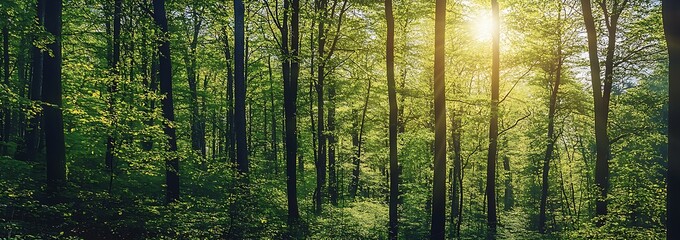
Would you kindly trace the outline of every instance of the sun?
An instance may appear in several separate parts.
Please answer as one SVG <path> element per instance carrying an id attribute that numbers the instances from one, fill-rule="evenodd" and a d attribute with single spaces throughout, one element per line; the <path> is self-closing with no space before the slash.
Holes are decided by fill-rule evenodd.
<path id="1" fill-rule="evenodd" d="M 488 11 L 478 13 L 475 17 L 471 19 L 472 21 L 470 26 L 474 37 L 477 41 L 487 41 L 491 40 L 494 23 L 492 16 Z"/>

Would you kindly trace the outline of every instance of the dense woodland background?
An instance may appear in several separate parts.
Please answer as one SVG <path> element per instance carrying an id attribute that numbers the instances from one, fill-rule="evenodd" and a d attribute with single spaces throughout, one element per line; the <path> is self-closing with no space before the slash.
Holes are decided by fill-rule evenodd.
<path id="1" fill-rule="evenodd" d="M 397 239 L 489 238 L 508 239 L 664 239 L 678 220 L 667 214 L 667 189 L 676 147 L 673 122 L 680 118 L 669 103 L 669 89 L 676 89 L 678 56 L 679 3 L 665 2 L 662 19 L 662 3 L 656 0 L 433 0 L 166 0 L 54 0 L 0 1 L 1 54 L 0 63 L 0 238 L 131 239 Z"/>

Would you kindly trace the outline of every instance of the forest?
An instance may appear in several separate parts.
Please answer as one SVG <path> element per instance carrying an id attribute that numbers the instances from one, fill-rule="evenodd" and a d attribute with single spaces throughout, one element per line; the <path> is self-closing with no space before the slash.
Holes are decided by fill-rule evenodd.
<path id="1" fill-rule="evenodd" d="M 680 234 L 680 131 L 680 0 L 130 0 L 0 0 L 0 239 L 672 239 Z"/>

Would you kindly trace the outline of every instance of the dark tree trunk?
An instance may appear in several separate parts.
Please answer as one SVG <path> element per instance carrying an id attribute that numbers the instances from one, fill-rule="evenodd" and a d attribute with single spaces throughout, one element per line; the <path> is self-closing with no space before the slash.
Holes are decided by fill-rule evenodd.
<path id="1" fill-rule="evenodd" d="M 170 203 L 178 201 L 180 196 L 179 175 L 179 159 L 174 155 L 177 150 L 177 141 L 175 128 L 171 127 L 169 123 L 174 121 L 174 112 L 172 88 L 172 71 L 170 53 L 170 41 L 166 38 L 160 38 L 159 47 L 159 78 L 161 95 L 166 96 L 161 100 L 163 116 L 166 120 L 164 123 L 164 132 L 168 138 L 168 143 L 170 155 L 169 159 L 166 159 L 166 202 Z M 167 37 L 168 31 L 168 25 L 165 6 L 165 0 L 153 0 L 154 14 L 154 20 L 159 27 L 163 35 Z"/>
<path id="2" fill-rule="evenodd" d="M 609 137 L 607 131 L 609 105 L 613 80 L 614 56 L 616 45 L 616 35 L 619 16 L 629 1 L 617 2 L 615 0 L 610 12 L 601 2 L 601 6 L 607 17 L 605 20 L 608 32 L 607 37 L 607 44 L 605 64 L 605 76 L 603 84 L 600 74 L 600 64 L 598 55 L 597 36 L 594 19 L 592 14 L 591 3 L 587 0 L 581 0 L 582 9 L 588 38 L 588 45 L 594 101 L 595 117 L 595 131 L 597 155 L 595 169 L 595 184 L 599 192 L 596 202 L 596 222 L 599 227 L 605 224 L 607 212 L 607 195 L 609 187 L 609 169 L 610 147 Z"/>
<path id="3" fill-rule="evenodd" d="M 8 23 L 6 23 L 2 30 L 3 40 L 3 71 L 4 83 L 7 88 L 11 89 L 10 77 L 9 66 L 10 65 L 9 58 L 9 36 Z M 11 122 L 12 116 L 10 107 L 6 106 L 3 110 L 3 117 L 2 138 L 3 144 L 0 148 L 0 154 L 8 154 L 8 145 L 11 140 L 10 136 L 12 129 Z"/>
<path id="4" fill-rule="evenodd" d="M 678 190 L 680 175 L 680 160 L 678 157 L 678 149 L 680 149 L 680 129 L 678 120 L 680 119 L 680 112 L 677 106 L 680 102 L 680 18 L 680 1 L 663 0 L 663 22 L 668 49 L 669 59 L 669 121 L 668 125 L 669 137 L 669 142 L 667 186 L 668 187 L 667 194 L 667 239 L 673 239 L 680 236 L 680 228 L 678 228 L 680 220 L 680 209 L 677 205 L 678 197 Z"/>
<path id="5" fill-rule="evenodd" d="M 503 164 L 504 170 L 507 174 L 504 186 L 505 187 L 504 200 L 504 208 L 507 212 L 507 210 L 511 210 L 514 206 L 514 192 L 512 182 L 512 175 L 510 165 L 510 159 L 508 156 L 504 156 L 503 159 Z"/>
<path id="6" fill-rule="evenodd" d="M 61 65 L 62 61 L 61 50 L 62 14 L 62 0 L 51 0 L 45 2 L 45 16 L 44 20 L 45 30 L 54 37 L 54 41 L 46 47 L 53 53 L 44 57 L 43 74 L 43 89 L 42 98 L 45 103 L 43 106 L 45 135 L 45 141 L 47 160 L 47 188 L 50 194 L 59 194 L 60 190 L 65 186 L 66 178 L 64 130 L 62 113 L 61 109 L 62 103 Z"/>
<path id="7" fill-rule="evenodd" d="M 112 55 L 109 64 L 110 70 L 113 77 L 111 82 L 107 89 L 109 93 L 108 111 L 114 125 L 117 124 L 116 121 L 115 95 L 118 90 L 117 88 L 118 70 L 118 65 L 120 58 L 120 42 L 121 20 L 122 0 L 114 0 L 113 27 Z M 115 141 L 114 134 L 112 131 L 107 137 L 107 146 L 105 156 L 105 163 L 109 172 L 109 181 L 108 192 L 111 194 L 114 175 L 114 161 Z"/>
<path id="8" fill-rule="evenodd" d="M 462 191 L 461 164 L 461 120 L 456 111 L 452 111 L 451 118 L 451 129 L 452 127 L 451 145 L 453 153 L 453 168 L 451 174 L 451 214 L 450 218 L 451 226 L 456 228 L 456 236 L 460 236 L 460 228 L 462 213 L 461 205 Z"/>
<path id="9" fill-rule="evenodd" d="M 390 172 L 390 187 L 389 210 L 389 239 L 398 239 L 398 206 L 399 190 L 398 186 L 399 182 L 399 171 L 397 155 L 397 134 L 399 122 L 398 121 L 398 109 L 397 105 L 394 68 L 394 19 L 392 7 L 392 0 L 385 0 L 385 13 L 387 24 L 386 60 L 389 107 L 389 150 Z"/>
<path id="10" fill-rule="evenodd" d="M 234 22 L 235 44 L 234 58 L 235 70 L 234 84 L 235 96 L 234 126 L 236 141 L 236 157 L 237 169 L 240 173 L 245 174 L 249 172 L 248 149 L 246 138 L 246 120 L 245 105 L 246 96 L 244 47 L 245 47 L 245 27 L 244 22 L 245 8 L 243 0 L 234 0 L 234 14 L 235 24 Z"/>
<path id="11" fill-rule="evenodd" d="M 500 62 L 499 51 L 499 39 L 500 35 L 499 30 L 499 8 L 497 0 L 492 0 L 492 14 L 494 25 L 493 24 L 492 41 L 492 63 L 491 86 L 491 112 L 489 134 L 489 145 L 487 159 L 487 174 L 486 178 L 487 184 L 486 190 L 487 202 L 487 223 L 490 235 L 495 235 L 496 227 L 497 223 L 496 208 L 495 179 L 495 172 L 497 155 L 498 119 L 499 89 L 499 66 Z"/>
<path id="12" fill-rule="evenodd" d="M 288 211 L 288 219 L 290 223 L 294 223 L 298 221 L 299 217 L 299 213 L 297 197 L 297 192 L 296 159 L 298 146 L 297 139 L 297 100 L 298 82 L 300 66 L 299 61 L 299 15 L 300 9 L 299 4 L 299 0 L 292 0 L 291 44 L 290 55 L 291 55 L 290 64 L 290 71 L 289 81 L 284 83 L 284 100 L 285 122 L 286 154 L 287 189 Z M 303 159 L 300 154 L 300 161 Z"/>
<path id="13" fill-rule="evenodd" d="M 557 54 L 557 59 L 555 72 L 550 74 L 551 75 L 555 76 L 550 97 L 549 105 L 547 143 L 545 155 L 543 163 L 542 182 L 542 187 L 539 211 L 539 233 L 546 233 L 546 211 L 547 199 L 549 191 L 549 178 L 550 162 L 553 157 L 554 146 L 557 140 L 554 134 L 555 114 L 557 106 L 559 86 L 561 81 L 561 74 L 562 62 L 561 45 L 558 45 Z"/>
<path id="14" fill-rule="evenodd" d="M 187 78 L 190 91 L 191 119 L 190 125 L 191 133 L 191 145 L 193 151 L 198 153 L 202 156 L 200 157 L 205 158 L 205 137 L 202 128 L 204 120 L 199 107 L 198 95 L 197 66 L 196 58 L 197 58 L 196 51 L 198 43 L 198 39 L 202 22 L 201 18 L 195 11 L 192 16 L 194 22 L 193 27 L 193 31 L 191 40 L 189 44 L 189 48 L 185 59 Z M 205 161 L 204 159 L 200 161 Z"/>
<path id="15" fill-rule="evenodd" d="M 349 191 L 350 196 L 353 200 L 355 198 L 359 184 L 360 176 L 360 166 L 362 150 L 363 137 L 365 120 L 368 107 L 368 102 L 370 98 L 371 88 L 372 79 L 368 79 L 367 93 L 364 101 L 364 105 L 359 126 L 358 132 L 353 133 L 353 145 L 357 151 L 353 157 L 353 164 L 354 168 L 352 172 L 352 179 Z"/>
<path id="16" fill-rule="evenodd" d="M 335 114 L 336 108 L 335 101 L 336 91 L 335 80 L 330 85 L 328 89 L 328 101 L 330 105 L 328 109 L 328 124 L 327 128 L 328 140 L 328 173 L 329 177 L 328 186 L 328 190 L 331 204 L 337 207 L 338 201 L 338 187 L 336 165 L 336 148 L 337 142 L 335 134 L 335 119 Z"/>
<path id="17" fill-rule="evenodd" d="M 43 76 L 43 55 L 40 49 L 33 45 L 31 49 L 32 53 L 32 70 L 29 96 L 32 102 L 41 101 Z M 28 120 L 29 122 L 28 131 L 25 137 L 25 142 L 26 146 L 25 150 L 26 154 L 25 156 L 27 161 L 35 161 L 39 150 L 38 146 L 39 146 L 41 132 L 40 125 L 41 113 L 37 113 Z M 37 0 L 36 13 L 39 25 L 44 24 L 43 20 L 44 18 L 45 4 L 45 0 Z M 38 37 L 34 35 L 34 40 L 38 40 Z"/>
<path id="18" fill-rule="evenodd" d="M 316 0 L 316 11 L 321 15 L 320 20 L 318 23 L 318 46 L 317 51 L 319 60 L 317 64 L 317 81 L 315 86 L 317 95 L 317 134 L 318 148 L 316 168 L 317 176 L 316 186 L 314 194 L 315 210 L 316 214 L 320 214 L 322 210 L 323 197 L 324 193 L 323 189 L 326 181 L 326 137 L 324 133 L 325 129 L 324 112 L 324 89 L 325 69 L 324 65 L 325 37 L 324 22 L 327 0 Z"/>
<path id="19" fill-rule="evenodd" d="M 444 239 L 445 234 L 446 188 L 446 113 L 445 90 L 445 40 L 446 18 L 446 0 L 436 0 L 435 25 L 435 49 L 434 72 L 434 81 L 433 85 L 434 97 L 435 133 L 434 150 L 434 175 L 433 184 L 432 207 L 431 239 Z"/>
<path id="20" fill-rule="evenodd" d="M 234 119 L 234 77 L 232 71 L 232 63 L 233 59 L 231 55 L 228 36 L 226 26 L 223 30 L 224 36 L 224 44 L 225 48 L 224 51 L 227 70 L 227 103 L 226 130 L 226 139 L 227 151 L 228 159 L 230 163 L 235 164 L 235 142 Z"/>
<path id="21" fill-rule="evenodd" d="M 270 124 L 271 128 L 271 140 L 270 144 L 272 149 L 271 155 L 271 159 L 274 164 L 275 174 L 279 174 L 278 154 L 278 150 L 277 123 L 277 119 L 276 117 L 277 113 L 276 109 L 274 102 L 274 91 L 273 84 L 274 80 L 271 65 L 271 58 L 272 57 L 268 56 L 268 60 L 269 86 L 269 90 L 271 110 L 271 116 L 272 116 Z"/>

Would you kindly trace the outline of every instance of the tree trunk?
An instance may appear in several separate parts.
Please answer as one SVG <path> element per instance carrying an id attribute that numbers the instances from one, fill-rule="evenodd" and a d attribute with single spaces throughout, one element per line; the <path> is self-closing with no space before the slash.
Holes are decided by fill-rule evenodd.
<path id="1" fill-rule="evenodd" d="M 115 95 L 118 90 L 117 82 L 118 80 L 118 64 L 120 60 L 120 41 L 121 21 L 122 0 L 114 0 L 113 29 L 112 54 L 109 64 L 110 71 L 113 77 L 109 86 L 108 87 L 109 98 L 108 107 L 109 114 L 112 121 L 112 129 L 115 129 L 116 121 Z M 114 175 L 114 158 L 115 142 L 114 133 L 112 132 L 107 135 L 107 146 L 105 156 L 105 163 L 109 172 L 109 181 L 108 192 L 111 194 Z"/>
<path id="2" fill-rule="evenodd" d="M 676 16 L 680 16 L 680 2 L 669 0 L 662 0 L 663 8 L 663 22 L 669 57 L 669 121 L 668 125 L 669 141 L 667 188 L 667 220 L 666 224 L 667 228 L 667 239 L 677 238 L 680 234 L 680 230 L 677 226 L 680 221 L 680 208 L 677 207 L 680 173 L 680 161 L 678 151 L 680 148 L 680 129 L 678 120 L 680 119 L 680 112 L 676 104 L 680 103 L 680 19 Z"/>
<path id="3" fill-rule="evenodd" d="M 398 218 L 399 178 L 399 171 L 397 155 L 397 134 L 399 122 L 398 119 L 398 109 L 397 105 L 394 68 L 394 19 L 392 7 L 392 0 L 385 0 L 385 13 L 387 24 L 386 60 L 389 107 L 389 150 L 390 172 L 390 184 L 389 213 L 389 238 L 394 240 L 398 239 Z"/>
<path id="4" fill-rule="evenodd" d="M 353 162 L 354 168 L 352 174 L 352 179 L 349 191 L 350 192 L 350 196 L 353 200 L 356 195 L 358 189 L 360 177 L 360 166 L 362 150 L 363 137 L 365 120 L 368 107 L 368 102 L 370 97 L 372 80 L 370 77 L 368 80 L 367 93 L 365 99 L 360 122 L 358 132 L 353 134 L 353 144 L 356 149 L 356 152 L 353 158 Z"/>
<path id="5" fill-rule="evenodd" d="M 316 0 L 316 11 L 321 15 L 318 24 L 318 43 L 317 51 L 319 60 L 317 64 L 317 81 L 315 86 L 317 95 L 317 134 L 318 148 L 316 169 L 317 175 L 317 185 L 314 193 L 316 214 L 320 214 L 322 210 L 322 205 L 324 192 L 323 190 L 326 180 L 326 143 L 324 116 L 324 82 L 325 76 L 324 65 L 325 37 L 324 22 L 327 0 Z"/>
<path id="6" fill-rule="evenodd" d="M 608 39 L 607 54 L 605 62 L 605 80 L 603 89 L 600 73 L 600 64 L 598 55 L 597 36 L 594 20 L 592 13 L 591 4 L 589 0 L 581 0 L 582 9 L 588 38 L 588 45 L 594 101 L 595 117 L 595 131 L 597 155 L 595 169 L 595 184 L 599 192 L 596 202 L 596 213 L 597 217 L 596 222 L 598 226 L 604 225 L 607 212 L 607 194 L 609 186 L 609 168 L 610 146 L 607 128 L 610 95 L 613 78 L 613 56 L 615 48 L 616 34 L 616 27 L 620 11 L 617 7 L 616 3 L 609 19 L 607 19 Z"/>
<path id="7" fill-rule="evenodd" d="M 206 158 L 204 153 L 205 147 L 202 143 L 205 137 L 202 133 L 201 128 L 202 116 L 199 108 L 197 74 L 196 52 L 199 34 L 202 22 L 200 16 L 193 11 L 192 16 L 194 22 L 193 27 L 193 32 L 188 51 L 184 59 L 186 67 L 187 78 L 190 92 L 191 120 L 190 124 L 191 134 L 191 142 L 192 150 L 200 154 L 202 158 Z"/>
<path id="8" fill-rule="evenodd" d="M 330 196 L 330 200 L 332 205 L 337 206 L 338 202 L 338 193 L 336 163 L 336 148 L 337 142 L 335 134 L 335 114 L 336 108 L 335 103 L 336 89 L 335 82 L 332 82 L 328 89 L 328 100 L 330 104 L 328 111 L 328 124 L 327 128 L 328 146 L 328 173 L 329 177 L 328 186 L 328 191 Z"/>
<path id="9" fill-rule="evenodd" d="M 40 101 L 42 93 L 43 71 L 43 54 L 39 48 L 33 45 L 31 49 L 32 53 L 32 70 L 29 96 L 32 102 Z M 39 150 L 40 135 L 41 131 L 40 126 L 41 113 L 37 113 L 29 119 L 28 131 L 25 137 L 26 150 L 26 160 L 33 162 L 35 161 Z M 38 0 L 36 6 L 36 13 L 39 25 L 43 25 L 45 6 L 45 0 Z M 38 40 L 38 37 L 34 35 L 34 40 Z"/>
<path id="10" fill-rule="evenodd" d="M 232 62 L 233 60 L 231 55 L 228 36 L 226 26 L 223 30 L 224 36 L 224 51 L 227 70 L 227 107 L 226 111 L 227 111 L 226 121 L 227 127 L 226 131 L 227 135 L 226 138 L 227 152 L 229 163 L 236 164 L 235 155 L 235 145 L 234 116 L 234 77 L 232 71 Z"/>
<path id="11" fill-rule="evenodd" d="M 234 58 L 235 70 L 234 84 L 235 94 L 235 107 L 234 126 L 236 141 L 236 157 L 237 169 L 240 173 L 245 174 L 249 172 L 248 149 L 246 138 L 246 126 L 245 101 L 246 97 L 244 48 L 245 44 L 245 29 L 244 22 L 245 8 L 243 0 L 234 0 L 234 14 L 235 24 L 234 22 L 235 44 Z"/>
<path id="12" fill-rule="evenodd" d="M 291 44 L 291 54 L 292 58 L 290 62 L 291 71 L 290 73 L 289 82 L 284 82 L 284 97 L 286 152 L 287 193 L 288 207 L 288 219 L 290 223 L 296 223 L 299 219 L 299 213 L 297 197 L 297 192 L 296 159 L 298 146 L 297 139 L 297 97 L 299 73 L 300 66 L 299 61 L 299 15 L 300 9 L 299 4 L 299 0 L 292 0 Z M 303 158 L 300 154 L 300 160 Z"/>
<path id="13" fill-rule="evenodd" d="M 446 0 L 436 0 L 435 25 L 435 50 L 434 73 L 434 82 L 433 86 L 434 94 L 435 136 L 434 149 L 434 171 L 432 203 L 432 212 L 431 239 L 444 239 L 445 234 L 446 188 L 446 113 L 445 90 L 445 40 L 446 18 Z"/>
<path id="14" fill-rule="evenodd" d="M 171 203 L 179 200 L 180 191 L 179 180 L 179 160 L 175 153 L 177 150 L 177 143 L 176 130 L 169 124 L 174 121 L 174 112 L 172 88 L 172 70 L 170 54 L 170 43 L 168 39 L 164 37 L 160 39 L 159 48 L 159 75 L 161 95 L 166 96 L 161 100 L 163 116 L 166 120 L 164 123 L 164 132 L 168 138 L 168 150 L 170 154 L 169 158 L 165 160 L 166 170 L 166 202 Z M 153 0 L 154 12 L 154 18 L 155 22 L 159 27 L 163 35 L 167 37 L 168 31 L 168 25 L 165 6 L 165 0 Z"/>
<path id="15" fill-rule="evenodd" d="M 499 66 L 500 62 L 499 51 L 499 40 L 500 36 L 499 29 L 499 8 L 497 0 L 492 0 L 492 14 L 494 25 L 493 23 L 492 42 L 492 54 L 491 99 L 491 113 L 489 133 L 489 144 L 487 160 L 487 174 L 486 178 L 487 184 L 486 190 L 487 202 L 487 223 L 490 235 L 495 235 L 496 227 L 497 223 L 496 208 L 495 179 L 495 172 L 497 155 L 498 119 L 499 89 Z"/>
<path id="16" fill-rule="evenodd" d="M 8 149 L 8 145 L 11 140 L 10 136 L 12 128 L 11 123 L 12 115 L 10 106 L 6 106 L 3 110 L 3 117 L 2 138 L 3 144 L 0 148 L 0 154 L 9 154 Z M 9 66 L 9 36 L 8 23 L 6 23 L 2 30 L 3 40 L 3 71 L 4 83 L 7 88 L 11 89 L 10 77 Z"/>
<path id="17" fill-rule="evenodd" d="M 66 173 L 64 131 L 63 120 L 61 108 L 62 104 L 62 92 L 61 73 L 62 65 L 61 43 L 62 21 L 62 0 L 51 0 L 45 2 L 45 16 L 44 20 L 45 30 L 54 37 L 54 41 L 46 47 L 53 53 L 49 55 L 45 55 L 43 69 L 43 90 L 42 98 L 45 103 L 43 106 L 44 115 L 45 141 L 47 160 L 47 188 L 51 195 L 58 195 L 66 182 Z"/>
<path id="18" fill-rule="evenodd" d="M 452 127 L 451 145 L 453 153 L 453 168 L 451 174 L 451 211 L 450 222 L 452 227 L 455 227 L 457 236 L 460 236 L 460 229 L 459 229 L 462 212 L 461 205 L 462 189 L 461 166 L 461 120 L 456 111 L 452 111 L 451 118 L 451 129 Z"/>
<path id="19" fill-rule="evenodd" d="M 561 43 L 558 43 L 556 69 L 554 74 L 555 78 L 552 89 L 549 104 L 548 127 L 547 140 L 548 142 L 543 163 L 542 182 L 542 187 L 539 211 L 539 233 L 546 233 L 546 211 L 547 199 L 549 191 L 549 179 L 550 161 L 552 160 L 554 147 L 557 140 L 554 135 L 555 115 L 557 105 L 559 88 L 561 80 L 562 57 L 561 50 Z M 553 76 L 553 73 L 549 74 Z"/>

